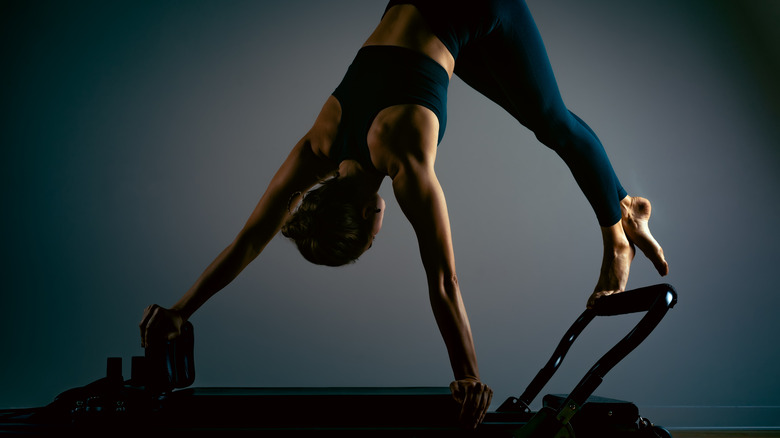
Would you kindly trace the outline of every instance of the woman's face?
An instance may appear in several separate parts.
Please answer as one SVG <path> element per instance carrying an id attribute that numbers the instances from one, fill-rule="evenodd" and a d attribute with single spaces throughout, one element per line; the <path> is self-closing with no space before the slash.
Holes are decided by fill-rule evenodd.
<path id="1" fill-rule="evenodd" d="M 378 234 L 381 229 L 386 206 L 385 202 L 378 193 L 371 196 L 364 209 L 364 218 L 372 223 L 371 233 L 372 239 L 368 247 L 369 249 L 373 242 L 373 238 Z"/>

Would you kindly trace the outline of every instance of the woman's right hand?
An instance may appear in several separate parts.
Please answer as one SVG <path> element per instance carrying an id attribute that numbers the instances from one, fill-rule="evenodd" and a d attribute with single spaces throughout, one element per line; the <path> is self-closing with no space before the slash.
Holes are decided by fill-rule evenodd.
<path id="1" fill-rule="evenodd" d="M 483 421 L 492 399 L 493 392 L 491 388 L 477 379 L 465 379 L 453 381 L 450 385 L 450 389 L 455 400 L 460 406 L 459 420 L 462 426 L 467 429 L 474 429 Z"/>
<path id="2" fill-rule="evenodd" d="M 155 304 L 147 307 L 144 311 L 142 319 L 139 324 L 141 337 L 141 347 L 146 348 L 157 343 L 173 339 L 181 334 L 181 327 L 185 320 L 178 311 L 171 309 L 167 309 Z"/>

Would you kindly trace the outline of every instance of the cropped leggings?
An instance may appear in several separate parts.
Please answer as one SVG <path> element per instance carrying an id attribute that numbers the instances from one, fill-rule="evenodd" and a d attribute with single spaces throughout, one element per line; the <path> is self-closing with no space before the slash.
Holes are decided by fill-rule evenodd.
<path id="1" fill-rule="evenodd" d="M 621 218 L 620 202 L 627 194 L 621 185 L 599 139 L 586 123 L 567 109 L 562 99 L 541 37 L 526 3 L 522 0 L 498 2 L 505 8 L 512 9 L 502 11 L 490 33 L 475 39 L 462 47 L 456 60 L 455 73 L 470 86 L 502 107 L 521 123 L 532 131 L 541 143 L 552 149 L 563 159 L 594 211 L 601 226 L 615 225 Z"/>

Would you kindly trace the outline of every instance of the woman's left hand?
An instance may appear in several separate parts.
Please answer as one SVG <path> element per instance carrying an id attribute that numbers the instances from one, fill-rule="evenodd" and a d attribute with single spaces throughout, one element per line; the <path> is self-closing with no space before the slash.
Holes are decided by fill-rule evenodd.
<path id="1" fill-rule="evenodd" d="M 491 388 L 477 379 L 464 379 L 455 381 L 450 384 L 450 389 L 454 398 L 460 405 L 459 421 L 466 429 L 474 429 L 483 421 L 492 399 L 493 392 Z"/>
<path id="2" fill-rule="evenodd" d="M 144 311 L 141 322 L 139 324 L 141 336 L 141 344 L 144 349 L 153 344 L 173 339 L 181 334 L 181 327 L 185 320 L 178 311 L 171 309 L 167 309 L 155 304 L 147 307 Z"/>

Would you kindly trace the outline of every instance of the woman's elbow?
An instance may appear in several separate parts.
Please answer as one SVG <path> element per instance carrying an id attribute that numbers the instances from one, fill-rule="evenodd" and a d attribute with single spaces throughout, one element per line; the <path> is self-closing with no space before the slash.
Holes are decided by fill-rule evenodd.
<path id="1" fill-rule="evenodd" d="M 456 274 L 454 273 L 450 275 L 441 274 L 436 276 L 432 281 L 429 281 L 429 288 L 432 299 L 437 298 L 450 302 L 458 302 L 460 295 L 459 282 Z"/>

